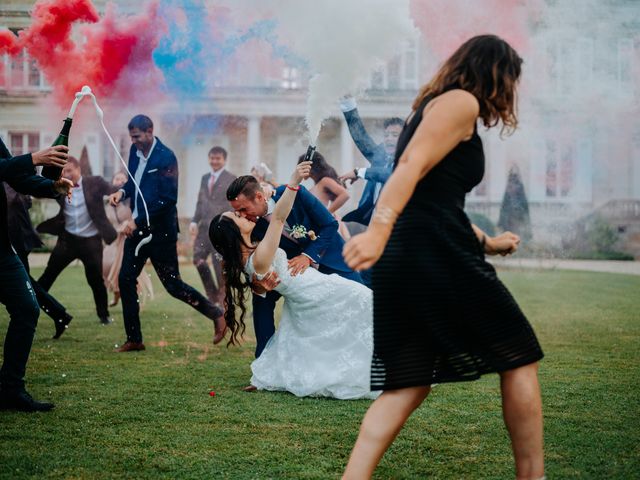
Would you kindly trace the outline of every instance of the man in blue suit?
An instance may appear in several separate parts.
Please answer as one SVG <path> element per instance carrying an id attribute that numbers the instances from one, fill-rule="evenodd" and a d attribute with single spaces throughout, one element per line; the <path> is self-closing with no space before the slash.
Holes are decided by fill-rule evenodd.
<path id="1" fill-rule="evenodd" d="M 178 234 L 177 200 L 178 194 L 178 166 L 175 154 L 153 135 L 153 124 L 149 116 L 137 115 L 129 122 L 128 129 L 133 144 L 130 150 L 128 166 L 140 188 L 141 196 L 130 177 L 121 190 L 110 196 L 112 206 L 127 198 L 132 199 L 133 216 L 123 231 L 127 236 L 119 278 L 119 282 L 127 341 L 117 349 L 118 352 L 139 351 L 145 349 L 142 336 L 139 314 L 139 305 L 136 284 L 146 260 L 150 259 L 163 285 L 169 294 L 191 306 L 214 322 L 214 344 L 222 340 L 226 329 L 222 311 L 192 287 L 183 282 L 179 272 L 176 245 Z M 140 248 L 137 256 L 135 252 L 138 245 L 151 232 L 152 240 Z M 144 207 L 142 195 L 146 201 L 148 209 L 148 219 Z"/>
<path id="2" fill-rule="evenodd" d="M 382 188 L 392 173 L 395 154 L 398 138 L 404 125 L 403 120 L 397 117 L 388 118 L 384 122 L 384 138 L 382 143 L 377 144 L 368 133 L 358 112 L 354 97 L 348 96 L 340 100 L 340 106 L 352 137 L 356 145 L 362 154 L 370 163 L 370 167 L 357 168 L 341 176 L 340 180 L 354 182 L 361 178 L 367 182 L 356 210 L 348 213 L 341 220 L 345 222 L 354 222 L 367 226 L 370 221 L 376 202 Z M 364 283 L 370 287 L 370 270 L 361 272 Z"/>
<path id="3" fill-rule="evenodd" d="M 344 262 L 342 255 L 343 241 L 338 232 L 338 224 L 332 214 L 311 194 L 304 187 L 300 187 L 279 245 L 286 253 L 289 260 L 289 268 L 292 275 L 300 274 L 313 265 L 321 272 L 327 274 L 336 274 L 361 283 L 360 275 L 349 268 Z M 258 240 L 262 239 L 267 229 L 270 216 L 276 203 L 287 186 L 278 187 L 271 198 L 267 198 L 258 181 L 253 176 L 247 175 L 237 178 L 228 188 L 227 197 L 232 208 L 242 216 L 256 223 L 252 235 Z M 275 331 L 274 316 L 275 305 L 281 294 L 273 290 L 263 295 L 253 293 L 253 316 L 257 343 L 256 350 L 256 358 L 260 355 L 266 344 Z"/>

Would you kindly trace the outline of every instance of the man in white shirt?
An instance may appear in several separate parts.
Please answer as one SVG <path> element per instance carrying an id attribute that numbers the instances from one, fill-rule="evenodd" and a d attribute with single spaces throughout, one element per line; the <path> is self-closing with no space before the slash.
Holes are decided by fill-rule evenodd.
<path id="1" fill-rule="evenodd" d="M 71 201 L 59 200 L 61 208 L 57 216 L 38 225 L 37 230 L 41 233 L 47 233 L 59 236 L 44 272 L 37 282 L 48 291 L 60 273 L 74 260 L 78 259 L 83 263 L 86 277 L 93 294 L 98 318 L 102 324 L 112 323 L 108 310 L 108 298 L 102 275 L 102 264 L 103 240 L 108 244 L 116 239 L 117 233 L 106 217 L 104 206 L 104 196 L 109 195 L 114 190 L 103 178 L 95 176 L 82 177 L 79 161 L 70 156 L 61 174 L 75 184 Z"/>

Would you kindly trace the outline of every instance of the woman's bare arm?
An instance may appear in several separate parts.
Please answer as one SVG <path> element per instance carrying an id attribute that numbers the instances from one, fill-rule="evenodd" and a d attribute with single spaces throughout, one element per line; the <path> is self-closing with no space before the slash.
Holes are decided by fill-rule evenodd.
<path id="1" fill-rule="evenodd" d="M 325 188 L 331 192 L 335 198 L 330 203 L 328 207 L 329 212 L 333 214 L 349 200 L 350 196 L 348 191 L 340 183 L 329 177 L 324 177 L 319 183 L 319 187 Z"/>
<path id="2" fill-rule="evenodd" d="M 256 273 L 263 274 L 269 270 L 278 247 L 286 219 L 290 212 L 296 197 L 298 187 L 301 181 L 307 178 L 310 175 L 311 161 L 298 164 L 292 175 L 291 180 L 284 192 L 277 203 L 271 216 L 270 222 L 264 237 L 258 245 L 254 254 L 253 263 Z"/>
<path id="3" fill-rule="evenodd" d="M 395 217 L 401 213 L 411 197 L 418 182 L 448 154 L 457 145 L 471 136 L 479 113 L 479 105 L 474 96 L 464 90 L 452 90 L 434 99 L 423 113 L 423 117 L 417 129 L 402 155 L 395 170 L 383 188 L 376 206 L 377 211 L 365 233 L 353 237 L 344 249 L 344 257 L 349 266 L 358 270 L 369 268 L 374 264 L 382 253 L 393 228 Z"/>

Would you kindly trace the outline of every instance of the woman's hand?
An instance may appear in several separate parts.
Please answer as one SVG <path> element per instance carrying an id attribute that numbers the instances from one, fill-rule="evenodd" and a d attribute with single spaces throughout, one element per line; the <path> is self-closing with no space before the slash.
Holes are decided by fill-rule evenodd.
<path id="1" fill-rule="evenodd" d="M 295 187 L 299 185 L 302 181 L 308 178 L 310 174 L 312 162 L 310 161 L 304 161 L 298 164 L 297 164 L 295 169 L 291 177 L 290 185 Z"/>
<path id="2" fill-rule="evenodd" d="M 371 268 L 378 260 L 382 255 L 388 239 L 388 235 L 372 229 L 371 224 L 369 228 L 366 232 L 353 236 L 345 245 L 343 249 L 343 257 L 348 266 L 355 271 L 361 271 Z"/>
<path id="3" fill-rule="evenodd" d="M 520 243 L 520 237 L 512 232 L 507 231 L 495 237 L 487 237 L 485 244 L 485 253 L 489 255 L 500 255 L 505 256 L 513 253 L 517 250 Z"/>

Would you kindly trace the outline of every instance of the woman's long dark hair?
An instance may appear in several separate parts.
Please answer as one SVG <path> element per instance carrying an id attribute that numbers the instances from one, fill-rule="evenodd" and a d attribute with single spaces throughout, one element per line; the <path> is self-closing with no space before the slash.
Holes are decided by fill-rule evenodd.
<path id="1" fill-rule="evenodd" d="M 427 96 L 435 97 L 453 88 L 459 88 L 468 91 L 476 97 L 480 106 L 480 115 L 486 128 L 494 126 L 500 121 L 508 131 L 513 131 L 517 126 L 516 86 L 521 73 L 522 60 L 514 49 L 504 40 L 494 35 L 480 35 L 470 39 L 457 49 L 445 62 L 430 82 L 421 89 L 413 104 L 413 111 L 417 110 Z"/>
<path id="2" fill-rule="evenodd" d="M 238 345 L 246 329 L 244 318 L 246 313 L 245 298 L 245 290 L 250 287 L 250 281 L 244 273 L 245 267 L 242 252 L 242 247 L 253 248 L 244 242 L 239 228 L 231 218 L 219 214 L 212 219 L 209 228 L 209 238 L 216 251 L 223 257 L 223 274 L 225 278 L 225 299 L 224 303 L 225 311 L 224 317 L 227 325 L 231 332 L 231 336 L 228 345 Z M 240 316 L 236 320 L 236 307 L 240 308 Z"/>
<path id="3" fill-rule="evenodd" d="M 329 177 L 339 183 L 338 175 L 335 169 L 325 160 L 324 156 L 317 152 L 315 152 L 312 158 L 312 162 L 310 176 L 316 184 L 325 177 Z M 305 160 L 305 153 L 298 158 L 298 164 Z"/>

